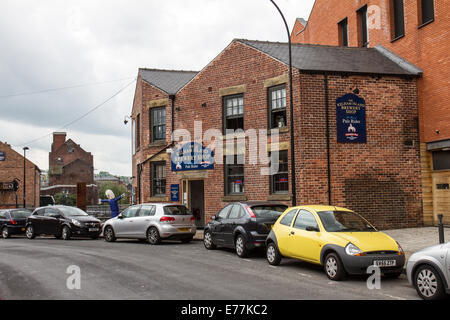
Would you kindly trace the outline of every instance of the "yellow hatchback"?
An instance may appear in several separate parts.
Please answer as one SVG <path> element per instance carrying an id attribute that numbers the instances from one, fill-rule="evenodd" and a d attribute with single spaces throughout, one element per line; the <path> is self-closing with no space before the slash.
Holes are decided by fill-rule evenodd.
<path id="1" fill-rule="evenodd" d="M 268 262 L 272 265 L 278 265 L 283 257 L 293 258 L 324 266 L 327 276 L 332 280 L 342 280 L 346 274 L 366 274 L 368 266 L 377 266 L 385 276 L 398 277 L 402 272 L 405 261 L 404 253 L 401 247 L 394 239 L 379 231 L 360 215 L 348 209 L 331 206 L 310 205 L 288 208 L 277 220 L 266 240 L 266 254 Z"/>

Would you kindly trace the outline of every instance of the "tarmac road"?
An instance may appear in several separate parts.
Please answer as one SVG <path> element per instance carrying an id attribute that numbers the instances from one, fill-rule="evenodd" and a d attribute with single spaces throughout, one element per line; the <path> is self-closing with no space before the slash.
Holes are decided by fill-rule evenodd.
<path id="1" fill-rule="evenodd" d="M 321 267 L 285 258 L 279 267 L 270 266 L 265 259 L 263 251 L 257 252 L 247 259 L 239 259 L 232 250 L 222 249 L 207 251 L 199 240 L 186 245 L 178 242 L 164 242 L 160 245 L 154 246 L 137 241 L 119 240 L 115 243 L 108 243 L 103 240 L 73 240 L 67 241 L 48 238 L 38 238 L 31 240 L 17 237 L 5 240 L 0 238 L 0 299 L 165 299 L 249 300 L 260 299 L 322 299 L 418 299 L 416 292 L 408 283 L 404 275 L 397 279 L 381 279 L 381 289 L 368 290 L 365 277 L 351 277 L 342 282 L 329 281 Z M 81 289 L 68 290 L 66 283 L 71 274 L 66 273 L 68 266 L 79 266 L 81 274 Z"/>

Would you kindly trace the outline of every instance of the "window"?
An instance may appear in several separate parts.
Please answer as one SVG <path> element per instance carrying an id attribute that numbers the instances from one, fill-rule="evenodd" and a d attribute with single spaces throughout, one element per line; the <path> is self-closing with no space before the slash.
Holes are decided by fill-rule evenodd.
<path id="1" fill-rule="evenodd" d="M 279 157 L 278 161 L 279 163 L 278 172 L 270 176 L 271 190 L 271 194 L 285 193 L 289 193 L 288 176 L 289 176 L 288 171 L 288 150 L 279 151 Z"/>
<path id="2" fill-rule="evenodd" d="M 168 206 L 164 206 L 163 211 L 164 209 L 164 215 L 189 215 L 191 214 L 187 208 L 186 206 L 182 205 L 166 205 Z"/>
<path id="3" fill-rule="evenodd" d="M 286 110 L 286 87 L 284 84 L 278 86 L 272 87 L 268 89 L 268 98 L 269 120 L 269 128 L 282 128 L 286 127 L 287 123 Z"/>
<path id="4" fill-rule="evenodd" d="M 154 216 L 156 212 L 156 206 L 150 205 L 143 205 L 141 208 L 139 215 L 140 216 L 142 217 L 147 216 Z"/>
<path id="5" fill-rule="evenodd" d="M 139 214 L 140 206 L 133 206 L 128 208 L 121 214 L 123 218 L 130 218 L 139 216 Z"/>
<path id="6" fill-rule="evenodd" d="M 138 114 L 136 118 L 136 150 L 139 150 L 140 148 L 140 114 Z"/>
<path id="7" fill-rule="evenodd" d="M 346 18 L 340 22 L 338 23 L 339 41 L 339 45 L 342 46 L 348 46 L 348 19 Z"/>
<path id="8" fill-rule="evenodd" d="M 161 107 L 163 108 L 153 108 L 150 110 L 151 114 L 150 118 L 151 136 L 151 140 L 152 142 L 161 140 L 165 140 L 166 136 L 166 111 L 165 107 Z"/>
<path id="9" fill-rule="evenodd" d="M 165 162 L 154 162 L 156 163 L 151 163 L 151 192 L 152 196 L 165 196 L 166 192 L 166 185 Z"/>
<path id="10" fill-rule="evenodd" d="M 436 170 L 450 170 L 450 151 L 435 151 L 432 153 L 433 161 L 433 169 Z"/>
<path id="11" fill-rule="evenodd" d="M 232 206 L 233 205 L 229 205 L 227 206 L 220 211 L 217 216 L 220 219 L 226 219 L 229 211 Z"/>
<path id="12" fill-rule="evenodd" d="M 294 228 L 305 230 L 306 230 L 307 227 L 312 227 L 318 229 L 319 229 L 317 222 L 313 214 L 308 211 L 304 210 L 300 210 L 300 213 L 298 214 L 294 224 Z"/>
<path id="13" fill-rule="evenodd" d="M 418 0 L 418 4 L 419 22 L 419 26 L 421 26 L 429 23 L 433 21 L 434 21 L 434 1 L 432 0 Z"/>
<path id="14" fill-rule="evenodd" d="M 368 47 L 368 35 L 367 14 L 367 5 L 366 5 L 357 11 L 359 24 L 359 35 L 360 47 Z"/>
<path id="15" fill-rule="evenodd" d="M 225 190 L 227 195 L 232 194 L 240 194 L 244 193 L 244 164 L 238 164 L 238 156 L 234 156 L 233 164 L 228 164 L 229 157 L 226 157 L 225 164 L 225 184 L 226 182 Z"/>
<path id="16" fill-rule="evenodd" d="M 404 36 L 405 32 L 404 21 L 404 9 L 403 0 L 391 0 L 391 24 L 392 36 L 393 40 L 394 40 L 400 37 Z"/>
<path id="17" fill-rule="evenodd" d="M 224 97 L 223 104 L 224 102 L 224 131 L 229 130 L 233 130 L 244 129 L 244 101 L 242 95 L 237 95 L 233 96 Z"/>
<path id="18" fill-rule="evenodd" d="M 7 219 L 6 212 L 0 212 L 0 219 Z"/>
<path id="19" fill-rule="evenodd" d="M 237 204 L 234 204 L 229 214 L 228 219 L 237 219 L 241 217 L 241 206 Z"/>
<path id="20" fill-rule="evenodd" d="M 280 224 L 287 226 L 290 226 L 294 217 L 294 216 L 297 211 L 297 209 L 294 209 L 290 211 L 281 219 Z"/>

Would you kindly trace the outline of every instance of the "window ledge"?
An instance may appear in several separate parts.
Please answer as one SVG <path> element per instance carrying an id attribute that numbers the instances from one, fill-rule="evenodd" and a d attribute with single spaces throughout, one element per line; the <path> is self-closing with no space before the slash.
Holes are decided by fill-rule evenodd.
<path id="1" fill-rule="evenodd" d="M 165 140 L 159 140 L 149 143 L 148 147 L 161 146 L 165 145 L 167 144 Z"/>
<path id="2" fill-rule="evenodd" d="M 147 198 L 147 201 L 150 202 L 168 202 L 169 200 L 167 196 L 155 196 Z"/>
<path id="3" fill-rule="evenodd" d="M 290 201 L 292 198 L 291 194 L 283 194 L 279 193 L 281 194 L 272 194 L 267 197 L 267 201 Z"/>
<path id="4" fill-rule="evenodd" d="M 280 128 L 272 128 L 269 130 L 268 131 L 268 135 L 270 135 L 274 134 L 276 129 L 278 129 L 279 133 L 282 134 L 287 133 L 289 132 L 289 128 L 287 127 L 282 127 Z"/>
<path id="5" fill-rule="evenodd" d="M 417 27 L 419 28 L 417 29 L 422 29 L 420 28 L 424 27 L 429 24 L 435 21 L 433 20 L 435 19 L 432 19 L 424 23 L 423 23 Z"/>
<path id="6" fill-rule="evenodd" d="M 245 194 L 237 194 L 235 195 L 227 195 L 222 198 L 222 201 L 225 202 L 245 201 L 247 201 L 247 198 Z"/>
<path id="7" fill-rule="evenodd" d="M 391 44 L 392 43 L 406 36 L 405 35 L 404 33 L 403 35 L 401 35 L 391 40 Z"/>

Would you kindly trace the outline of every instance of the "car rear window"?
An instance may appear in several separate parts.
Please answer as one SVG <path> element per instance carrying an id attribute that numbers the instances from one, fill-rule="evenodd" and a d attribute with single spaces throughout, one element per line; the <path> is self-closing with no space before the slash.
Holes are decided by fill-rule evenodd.
<path id="1" fill-rule="evenodd" d="M 25 219 L 32 214 L 31 213 L 30 211 L 25 211 L 19 210 L 21 211 L 13 211 L 9 214 L 15 219 Z"/>
<path id="2" fill-rule="evenodd" d="M 287 206 L 279 205 L 260 205 L 256 206 L 252 206 L 251 208 L 257 218 L 278 218 L 287 208 Z"/>
<path id="3" fill-rule="evenodd" d="M 165 206 L 164 209 L 164 215 L 190 215 L 190 213 L 186 207 L 181 205 L 175 205 L 171 206 Z"/>

